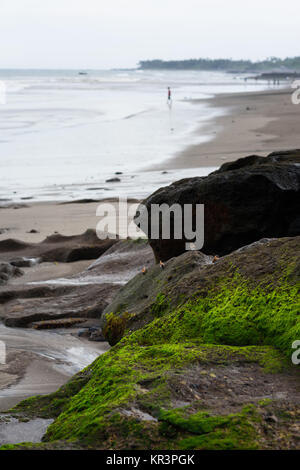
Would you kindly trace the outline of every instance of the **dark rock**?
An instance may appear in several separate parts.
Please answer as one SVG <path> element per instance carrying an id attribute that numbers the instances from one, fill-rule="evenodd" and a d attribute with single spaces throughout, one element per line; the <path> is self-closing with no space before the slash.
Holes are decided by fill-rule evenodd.
<path id="1" fill-rule="evenodd" d="M 98 321 L 120 287 L 139 272 L 144 264 L 154 264 L 153 252 L 147 242 L 143 240 L 123 240 L 116 243 L 84 271 L 68 278 L 63 282 L 52 281 L 30 284 L 19 284 L 0 288 L 0 317 L 8 327 L 28 327 L 32 322 L 51 321 L 53 325 L 55 320 L 75 318 L 86 319 L 93 319 L 83 325 L 91 327 L 89 336 L 94 333 L 93 340 L 101 341 L 99 328 L 92 328 Z M 56 237 L 49 237 L 55 244 Z M 56 240 L 61 240 L 59 235 Z"/>
<path id="2" fill-rule="evenodd" d="M 72 318 L 77 319 L 100 318 L 103 310 L 116 292 L 120 286 L 108 283 L 99 285 L 95 283 L 94 285 L 56 285 L 50 286 L 43 284 L 39 286 L 21 286 L 11 287 L 5 290 L 0 290 L 0 304 L 3 304 L 1 313 L 1 317 L 6 327 L 27 327 L 36 322 L 41 322 Z M 25 304 L 23 299 L 26 299 Z"/>
<path id="3" fill-rule="evenodd" d="M 15 204 L 11 207 L 16 210 L 23 208 L 28 208 L 29 206 L 25 204 L 21 204 L 21 203 L 19 204 Z"/>
<path id="4" fill-rule="evenodd" d="M 23 275 L 23 272 L 17 267 L 16 267 L 9 263 L 4 262 L 0 262 L 0 285 L 2 285 L 6 284 L 9 280 L 10 279 L 14 277 L 19 277 Z"/>
<path id="5" fill-rule="evenodd" d="M 82 199 L 81 199 L 70 201 L 59 203 L 59 205 L 63 205 L 78 204 L 83 204 L 96 203 L 100 201 L 97 199 L 88 198 L 84 198 Z"/>
<path id="6" fill-rule="evenodd" d="M 120 182 L 122 181 L 118 178 L 111 178 L 107 180 L 106 179 L 106 183 L 115 183 Z"/>
<path id="7" fill-rule="evenodd" d="M 276 237 L 295 236 L 300 234 L 300 149 L 290 151 L 273 153 L 266 157 L 252 155 L 233 162 L 226 163 L 218 170 L 205 177 L 199 177 L 183 179 L 160 189 L 142 202 L 148 208 L 148 215 L 152 204 L 178 204 L 182 207 L 186 204 L 192 204 L 194 208 L 198 204 L 204 204 L 205 208 L 204 235 L 204 244 L 202 251 L 207 254 L 216 255 L 225 255 L 243 246 L 265 237 L 270 238 Z M 179 240 L 173 238 L 171 225 L 171 240 L 150 239 L 150 244 L 154 251 L 157 261 L 164 261 L 185 252 L 188 240 L 184 238 Z M 149 215 L 148 223 L 150 228 L 151 215 Z"/>
<path id="8" fill-rule="evenodd" d="M 10 264 L 14 266 L 22 268 L 23 267 L 31 267 L 39 263 L 41 259 L 37 258 L 33 258 L 19 257 L 11 260 L 10 259 Z"/>
<path id="9" fill-rule="evenodd" d="M 29 206 L 23 203 L 13 203 L 10 202 L 6 203 L 0 203 L 0 209 L 15 209 L 28 208 Z"/>
<path id="10" fill-rule="evenodd" d="M 43 241 L 39 243 L 26 243 L 11 239 L 0 241 L 0 256 L 5 262 L 15 258 L 15 253 L 18 252 L 18 257 L 31 258 L 40 258 L 41 262 L 66 262 L 66 263 L 83 260 L 95 259 L 102 255 L 104 252 L 117 242 L 117 240 L 111 239 L 102 240 L 98 238 L 96 232 L 90 229 L 81 235 L 73 236 L 64 236 L 56 233 L 48 237 Z"/>
<path id="11" fill-rule="evenodd" d="M 97 329 L 99 330 L 93 331 L 91 333 L 89 339 L 90 341 L 99 342 L 103 342 L 107 340 L 105 339 L 101 329 Z"/>
<path id="12" fill-rule="evenodd" d="M 91 341 L 100 342 L 106 341 L 102 333 L 102 330 L 98 328 L 94 327 L 89 327 L 91 328 L 85 328 L 84 330 L 80 330 L 77 335 L 79 336 L 77 337 L 87 338 Z"/>
<path id="13" fill-rule="evenodd" d="M 80 337 L 85 338 L 89 338 L 90 334 L 89 329 L 85 328 L 87 329 L 85 329 L 78 331 L 77 336 Z"/>
<path id="14" fill-rule="evenodd" d="M 278 423 L 278 419 L 274 414 L 270 413 L 269 413 L 265 415 L 265 421 L 266 421 L 270 423 Z"/>
<path id="15" fill-rule="evenodd" d="M 74 327 L 86 321 L 86 318 L 73 318 L 65 317 L 67 318 L 54 319 L 34 322 L 31 324 L 32 328 L 39 330 L 47 329 L 68 328 Z"/>

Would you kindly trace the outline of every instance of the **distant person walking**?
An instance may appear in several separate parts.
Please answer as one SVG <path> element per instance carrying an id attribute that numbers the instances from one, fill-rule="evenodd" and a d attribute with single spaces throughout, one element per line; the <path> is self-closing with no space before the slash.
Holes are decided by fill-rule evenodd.
<path id="1" fill-rule="evenodd" d="M 170 87 L 168 87 L 168 98 L 167 102 L 169 106 L 170 105 L 172 101 L 172 93 Z"/>
<path id="2" fill-rule="evenodd" d="M 173 133 L 174 130 L 172 122 L 172 95 L 171 88 L 169 87 L 167 88 L 168 92 L 167 99 L 167 103 L 169 110 L 170 128 L 170 129 Z"/>

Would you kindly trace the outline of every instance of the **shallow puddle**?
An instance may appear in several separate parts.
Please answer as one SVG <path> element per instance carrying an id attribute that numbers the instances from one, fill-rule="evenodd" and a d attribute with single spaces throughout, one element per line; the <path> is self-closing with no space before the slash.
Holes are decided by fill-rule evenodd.
<path id="1" fill-rule="evenodd" d="M 0 445 L 9 444 L 16 444 L 22 442 L 31 442 L 35 443 L 40 442 L 48 427 L 53 421 L 52 419 L 43 419 L 39 418 L 25 422 L 19 422 L 16 418 L 8 417 L 2 415 L 0 418 Z"/>

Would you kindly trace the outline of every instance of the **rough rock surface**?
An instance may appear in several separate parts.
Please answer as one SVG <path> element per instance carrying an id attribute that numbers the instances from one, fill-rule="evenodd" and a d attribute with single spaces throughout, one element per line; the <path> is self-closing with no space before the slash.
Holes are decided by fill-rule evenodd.
<path id="1" fill-rule="evenodd" d="M 11 327 L 24 327 L 29 326 L 34 322 L 50 320 L 58 320 L 64 318 L 89 318 L 100 319 L 102 312 L 122 285 L 123 285 L 146 265 L 154 264 L 153 252 L 146 241 L 123 241 L 117 242 L 84 271 L 79 274 L 65 278 L 18 285 L 9 285 L 0 289 L 0 319 L 4 321 L 5 325 Z"/>
<path id="2" fill-rule="evenodd" d="M 131 315 L 126 324 L 130 330 L 136 330 L 151 322 L 155 318 L 177 306 L 186 302 L 193 296 L 197 294 L 203 296 L 221 280 L 231 278 L 237 272 L 254 285 L 258 284 L 275 285 L 277 277 L 281 277 L 289 266 L 289 279 L 300 281 L 300 236 L 280 239 L 264 239 L 237 250 L 213 263 L 213 257 L 197 251 L 187 252 L 166 262 L 163 270 L 157 265 L 150 268 L 145 275 L 139 273 L 117 292 L 112 302 L 105 309 L 101 319 L 101 323 L 104 331 L 107 320 L 107 316 L 111 313 L 120 317 L 124 316 L 127 312 Z"/>
<path id="3" fill-rule="evenodd" d="M 0 286 L 6 284 L 9 280 L 10 278 L 22 276 L 22 271 L 17 267 L 9 263 L 0 261 Z"/>
<path id="4" fill-rule="evenodd" d="M 300 391 L 299 366 L 291 361 L 292 345 L 300 333 L 299 302 L 300 272 L 300 237 L 260 240 L 212 263 L 210 257 L 196 252 L 184 254 L 165 263 L 164 269 L 154 265 L 128 283 L 117 296 L 122 303 L 109 318 L 110 332 L 122 326 L 121 317 L 130 320 L 122 340 L 56 392 L 46 396 L 38 396 L 19 404 L 13 411 L 18 418 L 54 418 L 39 446 L 25 443 L 16 448 L 63 449 L 167 449 L 172 450 L 299 449 L 300 427 Z"/>
<path id="5" fill-rule="evenodd" d="M 222 165 L 220 169 L 205 177 L 199 177 L 184 179 L 160 189 L 143 201 L 150 215 L 148 218 L 149 224 L 151 220 L 150 208 L 151 204 L 178 204 L 182 207 L 186 204 L 205 204 L 204 240 L 203 253 L 217 255 L 225 255 L 243 246 L 265 237 L 278 237 L 295 236 L 300 234 L 300 150 L 289 150 L 291 151 L 271 153 L 268 157 L 250 156 Z M 171 230 L 171 240 L 153 239 L 149 236 L 157 261 L 165 261 L 185 252 L 186 239 L 174 240 Z"/>
<path id="6" fill-rule="evenodd" d="M 116 243 L 116 240 L 111 239 L 101 240 L 98 238 L 94 230 L 89 229 L 83 235 L 69 236 L 64 236 L 59 234 L 55 234 L 48 237 L 40 243 L 33 244 L 27 243 L 12 239 L 7 239 L 0 242 L 0 259 L 4 261 L 14 261 L 18 258 L 37 258 L 42 262 L 64 262 L 68 263 L 83 260 L 95 259 L 102 255 L 106 250 Z"/>

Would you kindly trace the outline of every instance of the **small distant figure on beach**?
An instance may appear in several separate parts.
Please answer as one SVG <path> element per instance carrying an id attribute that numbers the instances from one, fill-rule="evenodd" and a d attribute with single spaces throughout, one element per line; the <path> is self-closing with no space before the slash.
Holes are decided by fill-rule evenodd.
<path id="1" fill-rule="evenodd" d="M 171 89 L 172 88 L 168 87 L 168 92 L 167 103 L 170 108 L 171 108 L 172 104 L 172 94 Z"/>
<path id="2" fill-rule="evenodd" d="M 170 116 L 170 129 L 172 133 L 174 130 L 172 122 L 172 94 L 171 89 L 169 86 L 167 89 L 168 91 L 167 102 L 168 108 L 169 106 Z"/>

